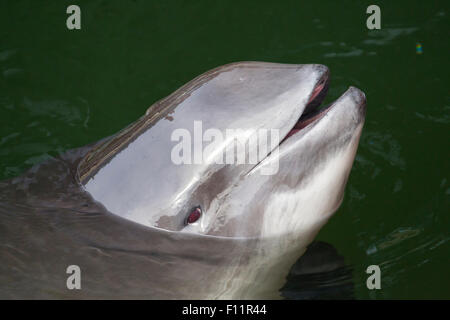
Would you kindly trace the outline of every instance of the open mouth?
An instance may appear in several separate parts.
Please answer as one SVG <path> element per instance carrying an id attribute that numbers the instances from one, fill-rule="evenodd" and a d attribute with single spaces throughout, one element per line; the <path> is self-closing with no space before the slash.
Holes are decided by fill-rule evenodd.
<path id="1" fill-rule="evenodd" d="M 293 135 L 297 133 L 308 125 L 318 120 L 324 116 L 333 104 L 333 103 L 323 108 L 319 108 L 321 104 L 325 98 L 328 91 L 329 85 L 329 72 L 326 72 L 318 82 L 315 87 L 307 104 L 301 116 L 292 129 L 288 133 L 285 137 L 280 144 Z"/>

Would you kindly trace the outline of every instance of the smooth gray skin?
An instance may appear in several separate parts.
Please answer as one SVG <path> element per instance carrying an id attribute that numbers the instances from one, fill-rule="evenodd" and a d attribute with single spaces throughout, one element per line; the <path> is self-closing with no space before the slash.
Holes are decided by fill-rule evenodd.
<path id="1" fill-rule="evenodd" d="M 194 121 L 202 121 L 203 133 L 210 129 L 217 129 L 226 134 L 226 129 L 244 129 L 248 135 L 257 134 L 259 129 L 279 129 L 281 138 L 285 136 L 300 117 L 316 84 L 328 71 L 326 67 L 319 65 L 290 65 L 255 62 L 247 62 L 223 66 L 208 72 L 195 79 L 158 104 L 161 109 L 160 116 L 169 115 L 156 122 L 154 107 L 137 124 L 144 122 L 142 129 L 132 128 L 92 152 L 92 159 L 81 165 L 81 179 L 87 191 L 111 212 L 141 224 L 177 231 L 187 231 L 184 224 L 185 218 L 191 208 L 200 204 L 206 213 L 194 232 L 206 233 L 217 225 L 213 220 L 218 194 L 226 195 L 228 189 L 252 169 L 256 165 L 219 165 L 206 163 L 202 164 L 178 165 L 173 163 L 171 156 L 177 142 L 171 141 L 171 134 L 178 129 L 188 130 L 192 138 L 191 143 L 194 152 Z M 215 147 L 214 152 L 225 153 L 230 146 L 229 141 Z M 272 151 L 269 147 L 264 156 Z M 85 178 L 85 174 L 89 169 L 89 176 Z M 254 146 L 250 144 L 248 150 Z"/>
<path id="2" fill-rule="evenodd" d="M 302 114 L 315 86 L 328 71 L 326 67 L 319 65 L 287 65 L 256 62 L 246 62 L 223 66 L 203 74 L 150 108 L 146 115 L 116 135 L 91 147 L 76 150 L 63 157 L 35 167 L 23 176 L 1 184 L 0 213 L 0 298 L 186 298 L 190 299 L 255 298 L 277 298 L 289 269 L 342 201 L 343 193 L 356 151 L 365 116 L 365 96 L 360 90 L 351 87 L 331 106 L 306 127 L 285 141 L 257 165 L 220 165 L 214 164 L 176 165 L 171 162 L 170 151 L 175 143 L 169 139 L 172 131 L 179 128 L 192 129 L 193 120 L 202 120 L 204 132 L 207 128 L 244 128 L 252 132 L 262 128 L 280 129 L 281 138 L 287 134 Z M 66 267 L 72 264 L 80 266 L 82 273 L 82 290 L 66 289 Z M 184 222 L 187 213 L 195 205 L 201 205 L 204 212 L 199 223 L 186 226 Z M 275 175 L 261 175 L 261 170 L 279 160 L 279 172 Z M 228 145 L 215 146 L 221 151 Z"/>

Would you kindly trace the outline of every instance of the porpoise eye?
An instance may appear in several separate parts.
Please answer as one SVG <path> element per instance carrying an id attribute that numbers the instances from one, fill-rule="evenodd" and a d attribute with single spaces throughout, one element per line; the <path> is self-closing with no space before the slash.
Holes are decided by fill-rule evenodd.
<path id="1" fill-rule="evenodd" d="M 202 211 L 202 210 L 200 206 L 196 206 L 198 207 L 193 208 L 188 215 L 186 219 L 186 224 L 190 224 L 194 223 L 201 217 Z"/>

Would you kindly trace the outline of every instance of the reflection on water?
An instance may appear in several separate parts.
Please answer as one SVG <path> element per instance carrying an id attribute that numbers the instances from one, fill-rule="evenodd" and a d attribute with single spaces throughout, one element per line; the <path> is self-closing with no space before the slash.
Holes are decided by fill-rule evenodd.
<path id="1" fill-rule="evenodd" d="M 377 243 L 368 248 L 366 252 L 369 255 L 381 250 L 385 249 L 399 243 L 400 242 L 407 239 L 418 235 L 421 231 L 416 229 L 410 228 L 400 228 L 387 235 L 386 239 L 382 239 L 377 241 Z"/>
<path id="2" fill-rule="evenodd" d="M 364 40 L 363 43 L 369 45 L 389 45 L 389 42 L 393 41 L 397 38 L 404 35 L 409 35 L 418 30 L 419 29 L 415 27 L 405 28 L 387 28 L 385 27 L 378 31 L 372 31 L 368 32 L 368 35 L 371 39 Z"/>
<path id="3" fill-rule="evenodd" d="M 369 150 L 375 155 L 382 158 L 386 161 L 400 169 L 405 169 L 405 161 L 401 155 L 401 147 L 399 143 L 392 134 L 381 132 L 373 132 L 366 130 L 362 139 L 362 143 L 369 146 Z"/>
<path id="4" fill-rule="evenodd" d="M 282 296 L 287 299 L 299 300 L 304 299 L 312 300 L 323 299 L 354 299 L 354 290 L 352 268 L 346 265 L 344 257 L 340 256 L 335 248 L 327 243 L 318 241 L 312 243 L 308 248 L 304 255 L 293 265 L 287 278 L 286 283 L 281 290 Z"/>

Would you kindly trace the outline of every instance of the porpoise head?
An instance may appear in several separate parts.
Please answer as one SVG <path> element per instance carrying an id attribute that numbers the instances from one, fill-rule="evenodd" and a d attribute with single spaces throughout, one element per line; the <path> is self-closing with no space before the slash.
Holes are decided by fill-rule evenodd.
<path id="1" fill-rule="evenodd" d="M 149 108 L 145 115 L 117 134 L 97 144 L 81 161 L 78 168 L 78 179 L 87 192 L 111 213 L 143 225 L 172 232 L 192 233 L 208 237 L 258 238 L 290 234 L 294 236 L 311 229 L 318 230 L 337 209 L 342 200 L 345 186 L 355 155 L 365 116 L 365 95 L 352 86 L 339 98 L 327 107 L 319 109 L 328 87 L 329 72 L 326 66 L 314 64 L 296 65 L 255 62 L 241 62 L 223 66 L 204 73 Z"/>

